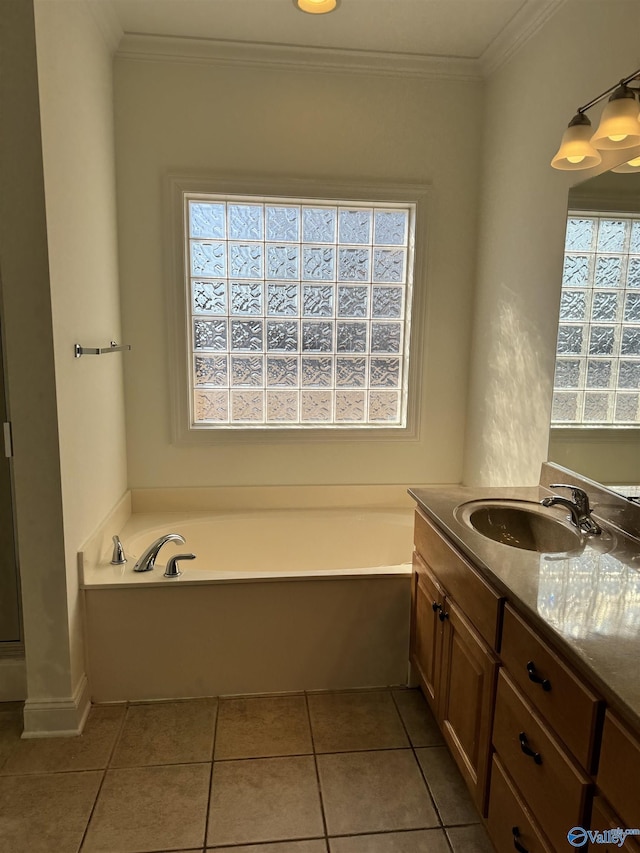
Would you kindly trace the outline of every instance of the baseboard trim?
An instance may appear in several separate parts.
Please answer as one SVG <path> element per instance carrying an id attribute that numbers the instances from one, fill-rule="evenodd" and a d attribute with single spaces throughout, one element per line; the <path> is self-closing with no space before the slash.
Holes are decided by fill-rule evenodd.
<path id="1" fill-rule="evenodd" d="M 42 700 L 26 700 L 24 708 L 24 730 L 21 738 L 69 737 L 81 735 L 91 706 L 88 681 L 84 673 L 73 695 L 69 698 Z"/>
<path id="2" fill-rule="evenodd" d="M 0 658 L 0 702 L 6 702 L 21 701 L 25 699 L 27 694 L 26 677 L 26 666 L 24 658 Z"/>

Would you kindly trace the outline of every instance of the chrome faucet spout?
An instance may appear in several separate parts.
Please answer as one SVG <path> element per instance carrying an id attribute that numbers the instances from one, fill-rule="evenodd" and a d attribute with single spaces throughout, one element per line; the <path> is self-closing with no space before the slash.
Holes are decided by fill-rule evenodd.
<path id="1" fill-rule="evenodd" d="M 160 549 L 168 542 L 173 541 L 185 544 L 185 539 L 179 534 L 171 533 L 162 536 L 149 545 L 142 555 L 135 564 L 133 570 L 137 572 L 145 572 L 153 569 Z"/>
<path id="2" fill-rule="evenodd" d="M 567 484 L 550 484 L 549 488 L 556 489 L 560 488 L 570 490 L 571 494 L 571 499 L 555 496 L 547 497 L 541 500 L 541 504 L 548 507 L 556 505 L 563 506 L 570 510 L 572 520 L 576 527 L 582 532 L 597 535 L 601 533 L 601 529 L 591 516 L 591 510 L 587 493 L 579 487 Z"/>
<path id="3" fill-rule="evenodd" d="M 546 507 L 558 506 L 562 506 L 569 510 L 572 522 L 578 527 L 580 523 L 580 516 L 577 508 L 571 500 L 558 496 L 544 498 L 541 502 L 541 504 Z"/>

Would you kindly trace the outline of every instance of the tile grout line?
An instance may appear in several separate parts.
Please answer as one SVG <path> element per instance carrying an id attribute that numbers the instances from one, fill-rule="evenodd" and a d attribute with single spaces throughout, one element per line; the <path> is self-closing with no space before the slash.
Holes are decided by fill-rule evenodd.
<path id="1" fill-rule="evenodd" d="M 219 697 L 216 702 L 216 714 L 213 733 L 213 738 L 211 750 L 211 763 L 206 811 L 205 816 L 204 833 L 202 851 L 205 853 L 207 846 L 207 842 L 209 827 L 213 787 L 213 775 L 218 724 L 220 716 L 221 704 Z"/>
<path id="2" fill-rule="evenodd" d="M 328 830 L 325 811 L 319 772 L 317 756 L 309 705 L 308 695 L 305 690 L 304 696 L 307 719 L 309 727 L 316 779 L 319 800 L 324 833 L 325 847 L 328 853 L 329 849 L 329 843 Z"/>
<path id="3" fill-rule="evenodd" d="M 447 834 L 445 830 L 445 825 L 433 794 L 427 780 L 426 775 L 420 762 L 413 742 L 395 697 L 393 690 L 390 690 L 392 700 L 408 739 L 410 747 L 422 778 L 428 795 L 432 804 L 441 829 L 444 833 L 447 844 L 451 849 L 451 845 Z M 430 708 L 429 713 L 431 714 Z"/>
<path id="4" fill-rule="evenodd" d="M 102 777 L 91 809 L 78 848 L 78 853 L 81 851 L 85 843 L 91 821 L 95 812 L 100 795 L 105 782 L 107 773 L 123 731 L 129 707 L 129 703 L 127 701 L 118 730 L 107 759 L 105 766 L 102 770 Z"/>
<path id="5" fill-rule="evenodd" d="M 480 816 L 478 822 L 455 824 L 445 824 L 430 787 L 425 773 L 416 753 L 417 748 L 424 749 L 447 748 L 445 741 L 441 744 L 434 744 L 424 747 L 415 747 L 409 736 L 411 746 L 426 787 L 435 809 L 447 844 L 452 853 L 457 853 L 453 845 L 453 842 L 449 834 L 449 830 L 464 827 L 480 826 L 485 828 Z M 392 695 L 400 716 L 404 726 L 404 721 L 400 709 L 395 700 L 395 696 L 391 690 Z M 428 713 L 432 714 L 430 708 Z"/>

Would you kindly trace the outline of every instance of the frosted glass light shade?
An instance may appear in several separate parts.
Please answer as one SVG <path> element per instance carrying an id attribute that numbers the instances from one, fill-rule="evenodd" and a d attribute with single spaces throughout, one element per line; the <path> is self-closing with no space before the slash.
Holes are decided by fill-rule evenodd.
<path id="1" fill-rule="evenodd" d="M 613 94 L 603 111 L 599 125 L 591 140 L 594 147 L 603 150 L 613 150 L 634 147 L 640 143 L 640 107 L 632 90 L 625 86 L 620 86 Z"/>
<path id="2" fill-rule="evenodd" d="M 610 170 L 616 173 L 640 173 L 640 156 L 638 156 Z"/>
<path id="3" fill-rule="evenodd" d="M 590 121 L 584 114 L 578 113 L 572 120 L 564 134 L 558 151 L 550 163 L 552 167 L 559 170 L 583 170 L 598 165 L 601 161 L 601 156 L 591 143 L 592 130 Z"/>
<path id="4" fill-rule="evenodd" d="M 337 6 L 337 0 L 295 0 L 295 4 L 301 11 L 313 14 L 324 14 L 333 11 Z"/>

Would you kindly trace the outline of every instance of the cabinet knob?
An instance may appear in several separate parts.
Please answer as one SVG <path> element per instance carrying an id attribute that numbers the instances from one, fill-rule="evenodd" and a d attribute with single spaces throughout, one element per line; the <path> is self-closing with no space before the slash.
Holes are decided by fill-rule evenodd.
<path id="1" fill-rule="evenodd" d="M 432 610 L 437 613 L 439 611 L 441 611 L 442 607 L 438 602 L 434 601 L 433 600 L 432 606 Z"/>
<path id="2" fill-rule="evenodd" d="M 438 619 L 442 622 L 449 618 L 449 613 L 445 611 L 443 611 L 441 607 L 438 613 Z"/>
<path id="3" fill-rule="evenodd" d="M 513 840 L 515 849 L 520 853 L 530 853 L 523 845 L 519 843 L 518 839 L 520 836 L 520 831 L 518 826 L 512 827 Z"/>
<path id="4" fill-rule="evenodd" d="M 547 692 L 551 690 L 551 684 L 549 680 L 543 678 L 537 673 L 535 665 L 533 661 L 527 661 L 526 667 L 529 679 L 535 683 L 541 685 L 542 689 Z"/>
<path id="5" fill-rule="evenodd" d="M 522 752 L 528 756 L 532 758 L 537 765 L 542 765 L 542 756 L 538 753 L 533 750 L 528 744 L 528 740 L 525 732 L 519 732 L 519 739 Z"/>

